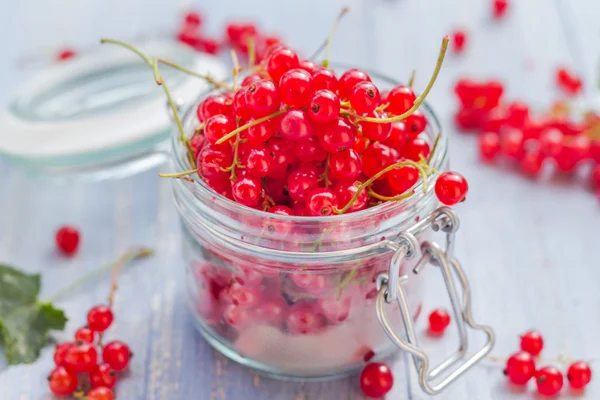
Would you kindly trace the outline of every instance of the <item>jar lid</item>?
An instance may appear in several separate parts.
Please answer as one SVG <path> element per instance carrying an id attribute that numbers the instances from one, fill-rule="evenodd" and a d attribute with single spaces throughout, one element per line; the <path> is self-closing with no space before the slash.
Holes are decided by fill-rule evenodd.
<path id="1" fill-rule="evenodd" d="M 20 89 L 0 118 L 0 157 L 5 157 L 26 169 L 57 176 L 89 174 L 103 178 L 115 176 L 109 170 L 119 171 L 119 175 L 135 173 L 155 166 L 166 158 L 156 156 L 164 149 L 173 123 L 163 90 L 154 81 L 152 70 L 134 54 L 116 46 L 105 45 L 68 62 L 56 64 L 40 72 Z M 150 42 L 139 46 L 145 54 L 162 57 L 194 71 L 212 76 L 218 81 L 227 77 L 227 68 L 218 58 L 197 52 L 186 46 L 171 42 Z M 205 90 L 209 89 L 209 83 L 162 65 L 161 72 L 177 102 L 191 103 Z M 125 164 L 137 165 L 132 169 L 122 168 Z"/>

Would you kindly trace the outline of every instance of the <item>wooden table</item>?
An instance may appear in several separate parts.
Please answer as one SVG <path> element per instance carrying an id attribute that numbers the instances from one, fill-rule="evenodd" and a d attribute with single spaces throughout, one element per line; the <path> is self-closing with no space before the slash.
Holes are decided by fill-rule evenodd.
<path id="1" fill-rule="evenodd" d="M 184 303 L 177 213 L 173 205 L 170 182 L 158 179 L 154 170 L 120 181 L 62 186 L 26 177 L 16 168 L 0 162 L 0 260 L 43 275 L 43 296 L 47 297 L 67 283 L 114 259 L 133 244 L 147 244 L 156 250 L 155 257 L 123 271 L 116 304 L 117 321 L 108 336 L 127 340 L 136 352 L 129 376 L 118 385 L 119 399 L 133 400 L 196 399 L 205 400 L 246 399 L 362 399 L 355 377 L 324 383 L 288 383 L 263 378 L 215 353 L 194 329 Z M 598 248 L 600 209 L 597 199 L 584 188 L 585 183 L 547 179 L 536 183 L 511 172 L 478 163 L 475 138 L 451 131 L 452 167 L 468 176 L 471 187 L 468 203 L 457 208 L 462 220 L 456 251 L 471 279 L 475 318 L 494 326 L 498 339 L 493 354 L 504 358 L 518 347 L 518 334 L 534 327 L 546 335 L 545 358 L 562 354 L 586 360 L 599 360 L 600 255 Z M 352 10 L 336 36 L 333 59 L 375 69 L 403 80 L 416 68 L 416 88 L 423 88 L 434 65 L 441 36 L 460 26 L 468 30 L 468 50 L 461 57 L 449 57 L 430 99 L 448 130 L 453 130 L 452 117 L 456 104 L 450 89 L 459 76 L 496 77 L 506 83 L 508 98 L 530 101 L 537 108 L 547 107 L 558 95 L 553 81 L 556 67 L 563 64 L 581 73 L 586 82 L 584 100 L 590 105 L 595 99 L 600 46 L 600 3 L 592 0 L 514 0 L 504 22 L 491 21 L 488 1 L 347 0 Z M 79 46 L 92 45 L 100 35 L 123 37 L 173 28 L 178 15 L 170 0 L 80 2 L 42 2 L 26 0 L 3 6 L 4 28 L 16 36 L 1 46 L 7 58 L 0 63 L 2 102 L 26 73 L 13 62 L 23 54 L 69 42 Z M 208 29 L 215 31 L 231 18 L 253 18 L 269 31 L 284 32 L 286 40 L 307 55 L 321 43 L 342 2 L 317 0 L 292 1 L 242 1 L 196 2 L 206 10 Z M 508 389 L 499 364 L 488 360 L 455 383 L 438 398 L 451 400 L 532 399 L 533 383 L 525 394 Z M 7 367 L 0 363 L 0 400 L 36 400 L 50 398 L 45 379 L 51 368 L 52 351 L 48 348 L 34 365 Z M 83 323 L 88 307 L 104 301 L 110 284 L 106 275 L 60 302 L 70 318 L 66 331 L 55 337 L 66 340 Z M 413 367 L 402 354 L 393 361 L 396 383 L 388 399 L 424 399 Z M 83 232 L 83 245 L 77 257 L 67 260 L 54 255 L 53 231 L 62 223 L 76 224 Z M 447 303 L 439 277 L 431 275 L 425 310 Z M 438 354 L 457 346 L 452 332 L 442 339 L 423 338 L 423 347 Z M 582 398 L 600 398 L 600 378 L 595 380 Z M 423 319 L 417 326 L 424 331 Z"/>

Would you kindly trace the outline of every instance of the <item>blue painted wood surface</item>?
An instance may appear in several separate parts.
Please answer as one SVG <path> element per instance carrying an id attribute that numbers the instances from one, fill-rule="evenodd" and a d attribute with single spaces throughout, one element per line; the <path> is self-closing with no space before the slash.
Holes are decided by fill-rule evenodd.
<path id="1" fill-rule="evenodd" d="M 119 382 L 118 398 L 132 400 L 199 399 L 203 400 L 272 399 L 301 400 L 362 399 L 355 377 L 324 383 L 291 383 L 265 379 L 215 353 L 194 329 L 184 305 L 177 214 L 172 201 L 170 183 L 156 178 L 157 169 L 123 180 L 91 184 L 62 185 L 25 176 L 21 171 L 0 161 L 0 260 L 43 275 L 45 297 L 96 267 L 112 261 L 132 245 L 143 244 L 154 247 L 157 256 L 123 270 L 116 304 L 117 322 L 108 336 L 129 341 L 136 353 L 129 376 Z M 600 254 L 597 250 L 600 206 L 583 181 L 575 183 L 545 179 L 536 183 L 496 168 L 483 166 L 477 161 L 476 140 L 452 131 L 452 167 L 465 173 L 472 185 L 468 203 L 457 208 L 463 222 L 456 248 L 473 285 L 474 317 L 494 327 L 499 339 L 493 354 L 504 357 L 517 348 L 519 333 L 535 327 L 546 334 L 545 358 L 561 354 L 588 360 L 599 360 Z M 433 66 L 441 36 L 458 26 L 470 32 L 466 55 L 449 58 L 429 99 L 449 130 L 456 105 L 450 91 L 458 76 L 498 77 L 507 84 L 507 97 L 523 99 L 542 109 L 557 97 L 553 81 L 555 68 L 563 64 L 581 72 L 586 81 L 586 103 L 591 104 L 598 98 L 594 83 L 598 76 L 600 6 L 596 1 L 542 0 L 513 1 L 507 19 L 498 24 L 489 19 L 489 1 L 354 0 L 343 2 L 353 9 L 337 33 L 334 59 L 376 69 L 403 80 L 417 68 L 416 88 L 422 88 Z M 16 68 L 17 59 L 67 43 L 82 47 L 93 45 L 99 36 L 129 37 L 172 30 L 186 2 L 105 0 L 100 2 L 22 0 L 4 5 L 0 17 L 4 58 L 0 63 L 0 103 L 6 104 L 9 92 L 35 68 Z M 216 32 L 227 19 L 251 18 L 268 30 L 279 33 L 306 55 L 321 43 L 342 1 L 195 1 L 206 12 L 209 31 Z M 488 359 L 438 397 L 447 400 L 531 399 L 534 392 L 533 383 L 523 394 L 506 387 L 500 364 Z M 50 399 L 44 378 L 52 366 L 50 349 L 35 364 L 8 368 L 0 360 L 0 400 Z M 108 275 L 92 282 L 59 303 L 71 318 L 64 334 L 55 335 L 58 340 L 65 340 L 83 323 L 88 307 L 104 301 L 110 285 Z M 389 399 L 424 399 L 413 368 L 401 354 L 393 362 L 396 383 Z M 69 261 L 54 254 L 53 234 L 56 227 L 65 222 L 77 225 L 84 235 L 79 255 Z M 446 304 L 440 278 L 431 274 L 424 310 Z M 424 338 L 426 350 L 440 354 L 456 346 L 452 331 L 443 340 Z M 600 387 L 596 379 L 582 398 L 599 399 Z M 572 397 L 565 389 L 563 398 Z"/>

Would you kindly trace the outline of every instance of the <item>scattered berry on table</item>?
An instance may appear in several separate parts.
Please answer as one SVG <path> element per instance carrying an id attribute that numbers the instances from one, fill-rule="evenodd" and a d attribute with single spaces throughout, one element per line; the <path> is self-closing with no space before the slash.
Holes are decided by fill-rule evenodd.
<path id="1" fill-rule="evenodd" d="M 537 331 L 532 330 L 527 332 L 520 337 L 520 346 L 521 350 L 526 352 L 532 355 L 532 356 L 536 356 L 540 354 L 543 348 L 544 344 L 543 338 L 541 334 Z"/>
<path id="2" fill-rule="evenodd" d="M 360 387 L 364 395 L 371 398 L 381 398 L 388 394 L 392 388 L 394 383 L 393 375 L 391 369 L 386 364 L 373 362 L 366 365 L 363 369 L 360 375 Z"/>
<path id="3" fill-rule="evenodd" d="M 554 396 L 558 394 L 561 390 L 563 386 L 563 375 L 557 368 L 553 367 L 544 367 L 535 372 L 535 376 L 538 393 L 542 395 L 549 396 Z"/>
<path id="4" fill-rule="evenodd" d="M 55 235 L 55 239 L 56 245 L 58 249 L 61 253 L 65 255 L 70 256 L 74 255 L 77 251 L 79 246 L 80 238 L 80 234 L 78 230 L 72 226 L 66 225 L 59 228 Z"/>
<path id="5" fill-rule="evenodd" d="M 444 332 L 451 322 L 451 318 L 449 314 L 446 310 L 442 309 L 436 309 L 431 312 L 428 319 L 429 323 L 429 328 L 430 332 L 438 334 Z"/>
<path id="6" fill-rule="evenodd" d="M 508 10 L 509 5 L 509 1 L 507 0 L 493 0 L 492 3 L 492 14 L 494 18 L 498 20 L 503 18 L 506 14 Z"/>
<path id="7" fill-rule="evenodd" d="M 78 378 L 76 373 L 71 371 L 67 369 L 63 366 L 58 366 L 52 371 L 48 377 L 48 384 L 51 392 L 56 395 L 61 396 L 67 396 L 73 394 L 77 387 L 78 383 Z"/>
<path id="8" fill-rule="evenodd" d="M 520 351 L 510 356 L 507 361 L 505 366 L 504 373 L 512 384 L 519 385 L 524 385 L 532 378 L 533 378 L 536 372 L 536 366 L 533 357 L 528 352 Z"/>
<path id="9" fill-rule="evenodd" d="M 592 371 L 588 363 L 582 361 L 578 361 L 571 364 L 568 369 L 567 374 L 567 379 L 570 385 L 574 389 L 582 389 L 586 387 L 590 382 L 592 378 Z"/>
<path id="10" fill-rule="evenodd" d="M 457 30 L 452 33 L 452 45 L 453 51 L 457 54 L 462 53 L 465 49 L 467 41 L 467 33 L 463 30 Z"/>

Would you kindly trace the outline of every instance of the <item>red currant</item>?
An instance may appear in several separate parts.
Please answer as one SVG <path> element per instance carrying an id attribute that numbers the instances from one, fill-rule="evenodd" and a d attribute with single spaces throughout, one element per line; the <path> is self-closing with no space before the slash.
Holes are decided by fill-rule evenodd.
<path id="1" fill-rule="evenodd" d="M 189 142 L 190 148 L 191 148 L 195 158 L 197 159 L 199 153 L 204 147 L 207 143 L 205 136 L 202 134 L 197 134 L 193 135 Z"/>
<path id="2" fill-rule="evenodd" d="M 249 176 L 255 178 L 262 178 L 268 176 L 271 172 L 273 161 L 264 146 L 260 145 L 259 147 L 252 148 L 246 153 L 242 159 L 242 162 L 245 167 L 244 171 Z"/>
<path id="3" fill-rule="evenodd" d="M 224 175 L 219 179 L 215 180 L 211 180 L 206 182 L 209 187 L 217 193 L 231 200 L 233 200 L 231 189 L 231 182 L 228 175 Z"/>
<path id="4" fill-rule="evenodd" d="M 499 19 L 503 18 L 507 11 L 508 5 L 508 0 L 494 0 L 493 3 L 493 16 L 495 19 Z"/>
<path id="5" fill-rule="evenodd" d="M 356 128 L 344 118 L 339 117 L 334 121 L 328 124 L 320 126 L 320 131 L 319 140 L 321 145 L 326 151 L 330 152 L 342 151 L 352 147 L 356 141 L 357 133 Z"/>
<path id="6" fill-rule="evenodd" d="M 51 373 L 48 377 L 48 381 L 49 387 L 52 393 L 59 396 L 67 396 L 72 394 L 76 390 L 78 383 L 78 379 L 76 373 L 72 372 L 61 366 L 57 366 Z"/>
<path id="7" fill-rule="evenodd" d="M 520 129 L 512 128 L 504 131 L 501 137 L 501 146 L 503 154 L 509 158 L 518 161 L 522 159 L 524 154 L 524 137 L 523 133 Z"/>
<path id="8" fill-rule="evenodd" d="M 318 188 L 319 182 L 318 177 L 314 175 L 307 172 L 299 171 L 294 171 L 288 176 L 287 180 L 288 192 L 290 196 L 293 199 L 300 202 L 305 200 L 307 195 L 314 189 Z"/>
<path id="9" fill-rule="evenodd" d="M 314 86 L 313 79 L 310 73 L 302 69 L 295 68 L 288 71 L 283 74 L 279 82 L 279 92 L 281 100 L 283 103 L 291 107 L 306 107 L 309 103 L 311 97 L 314 92 Z"/>
<path id="10" fill-rule="evenodd" d="M 600 163 L 600 140 L 596 139 L 591 141 L 589 150 L 589 154 L 592 159 L 597 163 Z"/>
<path id="11" fill-rule="evenodd" d="M 452 33 L 452 39 L 453 51 L 456 53 L 462 53 L 464 50 L 466 44 L 467 36 L 464 30 L 458 30 Z"/>
<path id="12" fill-rule="evenodd" d="M 202 17 L 199 12 L 194 11 L 190 11 L 185 15 L 184 20 L 185 25 L 190 26 L 197 27 L 201 25 L 202 21 Z"/>
<path id="13" fill-rule="evenodd" d="M 534 375 L 536 371 L 535 363 L 533 357 L 527 352 L 520 351 L 510 356 L 507 361 L 504 373 L 506 375 L 510 382 L 516 385 L 525 385 Z"/>
<path id="14" fill-rule="evenodd" d="M 445 172 L 439 176 L 435 184 L 435 192 L 440 202 L 448 206 L 454 205 L 464 200 L 468 191 L 468 184 L 466 179 L 461 175 L 455 172 Z"/>
<path id="15" fill-rule="evenodd" d="M 249 144 L 260 144 L 264 143 L 268 140 L 278 131 L 279 127 L 280 119 L 276 118 L 272 118 L 259 123 L 254 125 L 250 127 L 244 132 L 244 136 L 248 141 Z"/>
<path id="16" fill-rule="evenodd" d="M 329 216 L 334 214 L 334 208 L 338 207 L 336 194 L 332 190 L 325 188 L 315 188 L 306 197 L 306 208 L 310 215 L 317 216 Z"/>
<path id="17" fill-rule="evenodd" d="M 366 82 L 371 82 L 371 77 L 365 72 L 355 68 L 348 70 L 342 74 L 338 81 L 338 92 L 341 99 L 347 99 L 350 97 L 352 90 L 357 83 L 368 81 Z"/>
<path id="18" fill-rule="evenodd" d="M 387 140 L 391 134 L 392 128 L 392 123 L 380 123 L 364 121 L 360 121 L 359 125 L 361 128 L 362 135 L 367 139 L 381 142 Z M 370 117 L 381 118 L 380 114 L 375 111 L 372 111 L 366 115 Z"/>
<path id="19" fill-rule="evenodd" d="M 544 344 L 543 337 L 539 332 L 535 331 L 528 331 L 520 337 L 520 346 L 521 350 L 526 352 L 532 355 L 532 356 L 536 356 L 540 354 L 543 348 Z"/>
<path id="20" fill-rule="evenodd" d="M 446 310 L 442 309 L 436 309 L 430 313 L 429 318 L 429 328 L 430 332 L 435 333 L 440 333 L 444 332 L 447 327 L 449 326 L 451 319 L 450 315 Z"/>
<path id="21" fill-rule="evenodd" d="M 104 332 L 112 323 L 114 317 L 111 309 L 107 306 L 102 305 L 98 305 L 90 309 L 87 316 L 88 327 L 95 332 Z"/>
<path id="22" fill-rule="evenodd" d="M 83 327 L 78 329 L 75 333 L 75 341 L 90 343 L 94 343 L 95 332 L 90 329 L 86 327 Z"/>
<path id="23" fill-rule="evenodd" d="M 372 83 L 367 81 L 356 83 L 356 85 L 352 89 L 348 97 L 352 108 L 357 112 L 361 114 L 365 114 L 374 110 L 381 102 L 381 98 L 378 88 Z"/>
<path id="24" fill-rule="evenodd" d="M 199 37 L 197 28 L 192 26 L 185 26 L 177 33 L 177 40 L 182 43 L 192 47 L 195 47 L 198 41 Z"/>
<path id="25" fill-rule="evenodd" d="M 299 68 L 306 71 L 312 75 L 316 70 L 316 69 L 320 67 L 313 61 L 311 60 L 304 60 L 299 63 L 298 69 Z"/>
<path id="26" fill-rule="evenodd" d="M 360 375 L 360 387 L 364 395 L 371 398 L 380 398 L 389 393 L 393 386 L 394 380 L 391 369 L 385 363 L 368 363 L 363 369 Z"/>
<path id="27" fill-rule="evenodd" d="M 554 396 L 558 394 L 561 390 L 563 386 L 563 376 L 559 370 L 553 367 L 543 367 L 535 373 L 537 388 L 539 393 L 546 396 Z"/>
<path id="28" fill-rule="evenodd" d="M 508 116 L 506 122 L 510 125 L 517 128 L 523 128 L 526 122 L 529 118 L 529 109 L 528 105 L 522 102 L 517 101 L 510 104 L 508 108 Z"/>
<path id="29" fill-rule="evenodd" d="M 363 172 L 368 177 L 372 177 L 385 168 L 391 165 L 396 161 L 397 156 L 396 151 L 385 145 L 376 143 L 369 146 L 365 151 L 362 158 Z M 386 173 L 378 178 L 378 180 L 382 180 L 386 178 Z"/>
<path id="30" fill-rule="evenodd" d="M 454 91 L 463 107 L 468 110 L 472 109 L 475 105 L 475 103 L 480 95 L 480 85 L 474 81 L 470 79 L 461 79 L 455 84 Z"/>
<path id="31" fill-rule="evenodd" d="M 72 347 L 67 352 L 64 361 L 65 366 L 70 370 L 79 373 L 89 373 L 96 367 L 98 355 L 96 349 L 92 344 L 86 343 L 78 344 Z"/>
<path id="32" fill-rule="evenodd" d="M 120 341 L 112 341 L 104 346 L 102 353 L 102 357 L 103 361 L 116 371 L 122 371 L 128 366 L 130 359 L 133 355 L 130 350 L 128 346 L 124 343 Z"/>
<path id="33" fill-rule="evenodd" d="M 285 139 L 296 141 L 301 141 L 306 140 L 313 135 L 313 129 L 307 112 L 299 109 L 290 109 L 282 117 L 280 121 L 280 135 Z"/>
<path id="34" fill-rule="evenodd" d="M 253 117 L 258 118 L 271 114 L 278 110 L 280 105 L 280 97 L 277 88 L 273 82 L 266 80 L 262 80 L 248 86 L 245 90 L 245 100 L 248 108 Z"/>
<path id="35" fill-rule="evenodd" d="M 389 92 L 386 100 L 389 104 L 387 108 L 386 107 L 386 112 L 396 115 L 400 115 L 412 108 L 416 99 L 416 96 L 410 87 L 402 86 L 395 87 Z"/>
<path id="36" fill-rule="evenodd" d="M 596 188 L 600 188 L 600 164 L 596 164 L 598 165 L 595 165 L 592 171 L 591 180 L 592 178 L 592 185 Z"/>
<path id="37" fill-rule="evenodd" d="M 317 333 L 325 325 L 324 317 L 311 303 L 305 302 L 298 302 L 291 307 L 286 318 L 286 324 L 288 332 L 292 334 L 308 334 Z"/>
<path id="38" fill-rule="evenodd" d="M 56 345 L 55 352 L 53 358 L 54 361 L 56 366 L 65 366 L 65 360 L 67 353 L 70 348 L 75 346 L 75 344 L 70 342 L 65 342 L 67 343 L 63 343 Z"/>
<path id="39" fill-rule="evenodd" d="M 563 67 L 564 68 L 559 68 L 556 74 L 556 81 L 558 86 L 569 95 L 576 95 L 581 91 L 582 87 L 582 82 L 580 79 L 573 75 L 567 69 Z"/>
<path id="40" fill-rule="evenodd" d="M 590 382 L 592 377 L 592 372 L 590 366 L 585 362 L 581 361 L 577 361 L 570 365 L 567 374 L 567 378 L 571 387 L 574 389 L 582 389 L 586 387 Z"/>
<path id="41" fill-rule="evenodd" d="M 204 128 L 204 134 L 209 143 L 214 144 L 223 137 L 231 132 L 236 129 L 236 125 L 233 119 L 222 114 L 218 114 L 210 117 L 206 121 Z M 236 140 L 233 137 L 228 140 L 229 143 L 232 143 Z"/>
<path id="42" fill-rule="evenodd" d="M 97 387 L 93 389 L 87 394 L 87 400 L 114 400 L 114 395 L 111 389 L 110 389 L 106 387 Z"/>
<path id="43" fill-rule="evenodd" d="M 251 108 L 249 107 L 246 99 L 246 95 L 249 87 L 256 83 L 254 82 L 247 87 L 243 87 L 238 90 L 234 95 L 232 102 L 233 109 L 237 117 L 241 118 L 243 120 L 248 120 L 252 116 L 251 112 L 252 112 Z"/>
<path id="44" fill-rule="evenodd" d="M 330 154 L 329 166 L 331 174 L 340 181 L 350 181 L 354 182 L 362 173 L 362 161 L 359 155 L 354 150 L 351 149 L 343 151 L 337 152 Z"/>
<path id="45" fill-rule="evenodd" d="M 60 51 L 56 57 L 58 61 L 66 61 L 70 59 L 71 59 L 77 55 L 76 51 L 72 49 L 65 49 L 61 51 Z"/>
<path id="46" fill-rule="evenodd" d="M 111 389 L 116 385 L 117 379 L 117 374 L 108 364 L 105 363 L 98 365 L 95 369 L 91 371 L 89 376 L 91 388 L 104 387 Z"/>
<path id="47" fill-rule="evenodd" d="M 297 54 L 289 48 L 282 47 L 273 51 L 266 59 L 266 65 L 267 71 L 270 76 L 275 82 L 279 82 L 281 78 L 286 72 L 299 66 L 299 60 Z"/>
<path id="48" fill-rule="evenodd" d="M 314 135 L 306 140 L 302 141 L 298 141 L 293 143 L 293 151 L 297 156 L 300 161 L 309 162 L 321 162 L 325 160 L 327 156 L 327 151 L 320 146 L 318 139 Z"/>
<path id="49" fill-rule="evenodd" d="M 75 227 L 71 226 L 62 226 L 57 230 L 55 237 L 56 245 L 58 249 L 62 254 L 70 256 L 76 253 L 79 245 L 80 237 L 79 231 Z"/>
<path id="50" fill-rule="evenodd" d="M 339 206 L 342 207 L 349 203 L 358 190 L 358 186 L 362 182 L 339 182 L 334 189 L 338 200 Z M 366 190 L 362 190 L 350 208 L 345 212 L 348 213 L 359 211 L 365 209 L 367 204 L 368 196 Z"/>
<path id="51" fill-rule="evenodd" d="M 197 115 L 198 119 L 202 122 L 213 116 L 221 114 L 229 117 L 232 115 L 233 111 L 232 99 L 222 94 L 218 94 L 209 96 L 197 107 Z"/>
<path id="52" fill-rule="evenodd" d="M 520 167 L 523 172 L 527 175 L 533 177 L 537 177 L 542 169 L 544 159 L 542 154 L 539 149 L 534 149 L 530 151 L 526 151 L 520 162 Z"/>
<path id="53" fill-rule="evenodd" d="M 408 131 L 410 137 L 413 138 L 417 137 L 417 136 L 426 129 L 427 121 L 425 115 L 421 111 L 417 110 L 410 115 L 403 121 Z"/>
<path id="54" fill-rule="evenodd" d="M 234 199 L 239 203 L 249 207 L 256 207 L 260 201 L 261 195 L 262 185 L 260 180 L 255 178 L 245 177 L 240 177 L 232 183 L 232 194 Z"/>
<path id="55" fill-rule="evenodd" d="M 390 187 L 398 194 L 403 194 L 415 185 L 418 181 L 420 176 L 419 172 L 417 168 L 411 165 L 406 165 L 399 168 L 394 169 L 387 175 Z"/>
<path id="56" fill-rule="evenodd" d="M 199 168 L 199 174 L 207 180 L 212 181 L 217 180 L 226 176 L 226 173 L 222 170 L 227 168 L 232 164 L 233 158 L 231 153 L 231 149 L 223 149 L 206 146 L 200 152 L 197 159 L 197 164 Z"/>
<path id="57" fill-rule="evenodd" d="M 332 69 L 327 68 L 319 67 L 312 73 L 314 84 L 314 90 L 329 90 L 335 93 L 338 88 L 338 80 L 335 74 Z"/>
<path id="58" fill-rule="evenodd" d="M 548 129 L 541 132 L 539 139 L 540 146 L 540 150 L 545 156 L 554 158 L 558 157 L 562 150 L 564 137 L 563 133 L 556 129 Z"/>
<path id="59" fill-rule="evenodd" d="M 416 161 L 420 161 L 421 157 L 425 159 L 429 158 L 430 151 L 430 147 L 428 142 L 424 138 L 417 137 L 411 140 L 409 135 L 409 139 L 401 154 L 406 158 L 410 160 Z"/>
<path id="60" fill-rule="evenodd" d="M 290 149 L 285 141 L 271 139 L 267 145 L 267 149 L 273 159 L 273 163 L 270 177 L 277 178 L 283 178 L 288 175 L 290 165 L 295 161 L 295 156 Z"/>
<path id="61" fill-rule="evenodd" d="M 391 126 L 390 134 L 388 138 L 384 143 L 385 144 L 401 153 L 408 142 L 408 132 L 404 123 L 402 122 L 393 122 Z"/>
<path id="62" fill-rule="evenodd" d="M 485 161 L 490 162 L 495 161 L 501 150 L 500 137 L 497 133 L 493 132 L 485 132 L 479 136 L 479 148 L 480 158 Z"/>
<path id="63" fill-rule="evenodd" d="M 338 96 L 330 90 L 323 89 L 317 91 L 313 94 L 309 104 L 309 116 L 311 120 L 317 123 L 322 124 L 331 122 L 338 117 L 340 110 L 340 101 Z"/>

